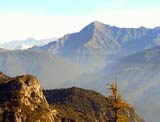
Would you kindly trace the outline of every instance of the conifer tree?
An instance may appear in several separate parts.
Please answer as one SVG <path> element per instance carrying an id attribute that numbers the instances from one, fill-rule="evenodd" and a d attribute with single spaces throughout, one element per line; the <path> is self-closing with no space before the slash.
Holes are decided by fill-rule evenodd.
<path id="1" fill-rule="evenodd" d="M 110 100 L 109 104 L 110 102 L 110 107 L 113 108 L 114 114 L 112 118 L 114 119 L 109 121 L 111 122 L 128 122 L 128 119 L 126 115 L 120 113 L 120 110 L 124 109 L 130 106 L 129 105 L 129 104 L 124 101 L 123 101 L 122 97 L 119 92 L 117 84 L 117 77 L 115 81 L 116 82 L 109 84 L 109 89 L 111 93 L 111 95 L 109 97 L 109 102 Z"/>

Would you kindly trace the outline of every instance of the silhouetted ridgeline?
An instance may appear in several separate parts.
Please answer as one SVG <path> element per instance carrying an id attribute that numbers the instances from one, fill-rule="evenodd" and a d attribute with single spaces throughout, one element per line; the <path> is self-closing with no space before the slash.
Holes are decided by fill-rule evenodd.
<path id="1" fill-rule="evenodd" d="M 51 109 L 56 109 L 59 113 L 60 117 L 65 119 L 66 120 L 71 120 L 74 122 L 114 122 L 114 110 L 111 106 L 110 103 L 110 99 L 92 90 L 87 90 L 79 88 L 73 87 L 71 88 L 65 89 L 45 90 L 43 91 L 49 104 Z M 128 121 L 126 122 L 145 122 L 141 118 L 136 112 L 134 108 L 131 106 L 129 106 L 119 111 L 122 115 L 124 114 L 128 119 Z"/>

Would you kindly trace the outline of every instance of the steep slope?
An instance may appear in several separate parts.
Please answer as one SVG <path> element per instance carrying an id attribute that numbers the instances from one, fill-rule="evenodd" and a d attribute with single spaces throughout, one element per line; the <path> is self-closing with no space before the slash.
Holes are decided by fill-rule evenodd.
<path id="1" fill-rule="evenodd" d="M 26 49 L 30 48 L 34 46 L 42 46 L 49 43 L 49 42 L 57 40 L 55 39 L 57 38 L 46 39 L 42 39 L 38 40 L 33 38 L 28 38 L 24 40 L 15 40 L 8 42 L 0 44 L 1 47 L 12 50 L 15 49 Z"/>
<path id="2" fill-rule="evenodd" d="M 74 88 L 65 89 L 49 90 L 45 90 L 43 91 L 45 95 L 47 100 L 51 107 L 58 109 L 62 119 L 63 120 L 67 122 L 69 121 L 74 122 L 108 122 L 107 119 L 112 120 L 114 119 L 112 118 L 114 114 L 113 110 L 110 106 L 109 102 L 109 98 L 106 98 L 102 95 L 94 91 L 90 90 L 85 90 L 80 88 L 72 87 Z M 121 110 L 121 114 L 122 113 L 128 117 L 128 122 L 143 122 L 143 121 L 137 114 L 134 108 L 130 106 L 131 107 Z"/>
<path id="3" fill-rule="evenodd" d="M 39 82 L 36 77 L 29 75 L 25 75 L 12 78 L 9 77 L 4 75 L 5 74 L 0 73 L 0 121 L 5 122 L 54 122 L 54 120 L 52 112 L 49 108 L 49 106 L 44 96 L 41 88 Z"/>
<path id="4" fill-rule="evenodd" d="M 57 87 L 63 83 L 69 81 L 73 81 L 79 74 L 81 72 L 79 68 L 75 65 L 69 62 L 70 61 L 63 60 L 57 56 L 49 53 L 48 52 L 31 50 L 15 50 L 17 51 L 12 51 L 0 52 L 0 70 L 11 76 L 15 76 L 23 74 L 32 74 L 36 76 L 41 80 L 41 84 L 43 88 L 53 88 Z"/>
<path id="5" fill-rule="evenodd" d="M 55 42 L 52 42 L 44 46 L 40 47 L 39 48 L 39 49 L 44 50 L 46 50 L 59 55 L 70 59 L 74 61 L 78 61 L 86 64 L 92 64 L 92 66 L 96 67 L 96 68 L 104 66 L 105 64 L 111 60 L 121 56 L 127 55 L 149 48 L 159 45 L 160 39 L 160 28 L 158 27 L 153 29 L 143 28 L 145 27 L 135 28 L 120 28 L 113 26 L 106 25 L 97 21 L 96 21 L 92 23 L 83 28 L 80 32 L 66 35 Z"/>

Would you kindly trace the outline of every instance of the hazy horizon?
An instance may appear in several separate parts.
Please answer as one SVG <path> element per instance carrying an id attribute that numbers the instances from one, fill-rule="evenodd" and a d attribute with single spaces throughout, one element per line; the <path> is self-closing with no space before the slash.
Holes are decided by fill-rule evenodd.
<path id="1" fill-rule="evenodd" d="M 159 7 L 160 3 L 158 0 L 149 0 L 147 1 L 143 0 L 139 1 L 137 0 L 133 1 L 127 0 L 103 0 L 99 1 L 95 0 L 84 0 L 78 1 L 70 0 L 67 2 L 63 0 L 56 1 L 48 0 L 42 1 L 44 0 L 34 0 L 36 1 L 28 0 L 17 0 L 15 1 L 8 0 L 0 2 L 0 20 L 1 18 L 0 26 L 0 30 L 1 34 L 0 39 L 1 44 L 3 42 L 15 40 L 23 40 L 29 37 L 36 38 L 34 39 L 39 39 L 55 37 L 59 38 L 68 33 L 78 32 L 86 25 L 96 20 L 97 20 L 103 23 L 120 27 L 138 27 L 142 26 L 150 28 L 155 28 L 153 27 L 159 26 L 160 16 L 158 16 L 160 11 Z"/>

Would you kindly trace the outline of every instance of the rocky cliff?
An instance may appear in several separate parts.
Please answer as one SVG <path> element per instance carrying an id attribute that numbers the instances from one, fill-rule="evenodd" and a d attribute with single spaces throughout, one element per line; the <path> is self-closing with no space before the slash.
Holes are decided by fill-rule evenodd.
<path id="1" fill-rule="evenodd" d="M 5 122 L 54 122 L 53 114 L 51 110 L 50 111 L 49 106 L 44 96 L 41 88 L 39 82 L 36 77 L 29 75 L 24 75 L 12 78 L 7 76 L 2 73 L 0 73 L 0 121 Z"/>

